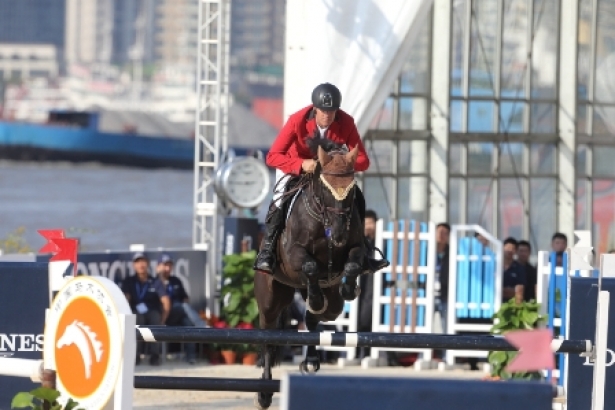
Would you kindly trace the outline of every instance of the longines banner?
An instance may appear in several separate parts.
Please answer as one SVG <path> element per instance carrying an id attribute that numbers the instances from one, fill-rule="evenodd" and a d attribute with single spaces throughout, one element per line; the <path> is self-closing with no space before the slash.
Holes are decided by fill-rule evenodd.
<path id="1" fill-rule="evenodd" d="M 0 270 L 0 357 L 6 357 L 42 360 L 45 319 L 45 309 L 49 307 L 48 270 L 48 263 L 23 263 L 1 262 Z M 41 385 L 36 383 L 25 377 L 12 377 L 0 376 L 0 410 L 9 410 L 12 398 L 20 391 L 29 391 Z"/>
<path id="2" fill-rule="evenodd" d="M 144 253 L 150 260 L 150 271 L 152 275 L 156 274 L 157 259 L 164 253 L 169 255 L 174 261 L 173 274 L 181 280 L 190 298 L 190 304 L 195 310 L 204 309 L 206 305 L 206 251 L 192 250 L 166 250 L 162 251 L 145 251 Z M 77 274 L 105 277 L 113 281 L 121 287 L 121 283 L 125 278 L 134 274 L 132 259 L 134 252 L 107 252 L 103 253 L 78 253 Z M 37 255 L 37 262 L 48 262 L 50 255 Z"/>
<path id="3" fill-rule="evenodd" d="M 570 305 L 576 308 L 570 310 L 569 320 L 570 324 L 568 338 L 572 340 L 595 340 L 596 318 L 598 288 L 597 278 L 582 278 L 572 277 L 570 281 Z M 567 393 L 567 409 L 572 410 L 585 410 L 591 408 L 591 404 L 593 381 L 593 365 L 588 358 L 571 354 L 567 356 L 569 367 Z M 606 363 L 606 383 L 604 409 L 615 409 L 615 365 L 615 278 L 602 278 L 602 289 L 610 292 L 609 320 Z"/>

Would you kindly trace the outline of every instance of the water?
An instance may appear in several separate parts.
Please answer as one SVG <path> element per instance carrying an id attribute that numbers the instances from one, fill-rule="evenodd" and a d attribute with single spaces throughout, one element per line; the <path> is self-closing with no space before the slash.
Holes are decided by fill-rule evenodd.
<path id="1" fill-rule="evenodd" d="M 130 244 L 144 244 L 148 247 L 192 247 L 193 172 L 168 169 L 150 170 L 105 166 L 93 164 L 45 163 L 32 163 L 0 161 L 0 240 L 19 227 L 25 228 L 25 238 L 29 246 L 36 252 L 46 242 L 36 231 L 40 229 L 63 228 L 69 237 L 80 237 L 83 251 L 118 250 L 127 249 Z"/>

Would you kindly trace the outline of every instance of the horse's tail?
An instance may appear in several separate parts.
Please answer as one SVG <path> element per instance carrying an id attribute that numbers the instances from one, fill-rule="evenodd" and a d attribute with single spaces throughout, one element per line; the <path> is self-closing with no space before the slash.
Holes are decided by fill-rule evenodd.
<path id="1" fill-rule="evenodd" d="M 266 352 L 265 349 L 269 349 L 271 360 L 271 367 L 279 366 L 281 363 L 284 350 L 282 346 L 262 344 L 260 349 L 257 361 L 257 367 L 264 367 L 264 356 Z M 288 322 L 289 314 L 289 307 L 285 307 L 280 314 L 277 324 L 277 329 L 281 330 L 285 328 Z"/>

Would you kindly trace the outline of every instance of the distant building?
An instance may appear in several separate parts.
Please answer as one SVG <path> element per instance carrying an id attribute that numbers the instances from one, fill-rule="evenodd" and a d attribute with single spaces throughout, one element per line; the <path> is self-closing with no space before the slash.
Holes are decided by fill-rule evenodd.
<path id="1" fill-rule="evenodd" d="M 252 0 L 233 0 L 231 7 L 231 49 L 232 55 L 231 64 L 237 67 L 246 67 L 282 65 L 284 58 L 284 38 L 285 0 L 269 0 L 256 2 Z"/>
<path id="2" fill-rule="evenodd" d="M 161 0 L 113 0 L 114 5 L 113 22 L 113 45 L 112 62 L 115 64 L 123 65 L 132 60 L 141 60 L 145 63 L 152 63 L 155 59 L 155 44 L 154 40 L 156 21 L 156 4 Z"/>
<path id="3" fill-rule="evenodd" d="M 65 59 L 68 64 L 75 63 L 85 64 L 96 63 L 110 64 L 113 50 L 113 26 L 114 0 L 66 0 L 65 30 L 66 36 Z"/>
<path id="4" fill-rule="evenodd" d="M 59 71 L 59 65 L 55 46 L 50 44 L 4 44 L 0 43 L 0 83 L 3 80 L 19 80 L 24 78 L 57 76 Z"/>
<path id="5" fill-rule="evenodd" d="M 193 84 L 195 79 L 197 57 L 198 27 L 198 0 L 159 0 L 156 11 L 155 34 L 154 44 L 156 61 L 159 68 L 165 71 L 166 79 Z"/>
<path id="6" fill-rule="evenodd" d="M 231 90 L 238 95 L 238 99 L 246 101 L 258 97 L 273 99 L 282 97 L 283 85 L 283 77 L 286 0 L 262 0 L 257 2 L 250 0 L 233 0 L 231 7 L 231 54 L 230 58 L 231 80 Z"/>
<path id="7" fill-rule="evenodd" d="M 0 43 L 23 44 L 50 44 L 55 47 L 58 59 L 63 59 L 63 53 L 65 42 L 65 34 L 64 25 L 66 0 L 0 0 Z"/>

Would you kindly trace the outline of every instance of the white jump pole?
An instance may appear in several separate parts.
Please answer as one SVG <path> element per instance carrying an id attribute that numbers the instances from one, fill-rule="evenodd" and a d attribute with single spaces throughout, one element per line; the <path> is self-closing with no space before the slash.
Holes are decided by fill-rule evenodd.
<path id="1" fill-rule="evenodd" d="M 609 314 L 610 296 L 609 291 L 602 291 L 601 285 L 603 276 L 612 277 L 615 270 L 615 255 L 608 255 L 602 254 L 600 260 L 600 264 L 598 284 L 599 289 L 596 320 L 596 327 L 593 378 L 592 405 L 592 410 L 603 410 L 606 379 L 607 345 L 608 339 Z"/>
<path id="2" fill-rule="evenodd" d="M 596 325 L 595 357 L 593 377 L 592 410 L 604 410 L 604 400 L 606 377 L 607 346 L 608 334 L 609 306 L 610 296 L 609 291 L 600 291 L 598 298 L 598 309 Z"/>
<path id="3" fill-rule="evenodd" d="M 0 358 L 0 374 L 4 376 L 19 377 L 28 377 L 34 382 L 41 382 L 41 376 L 43 360 L 24 359 L 16 358 Z"/>

